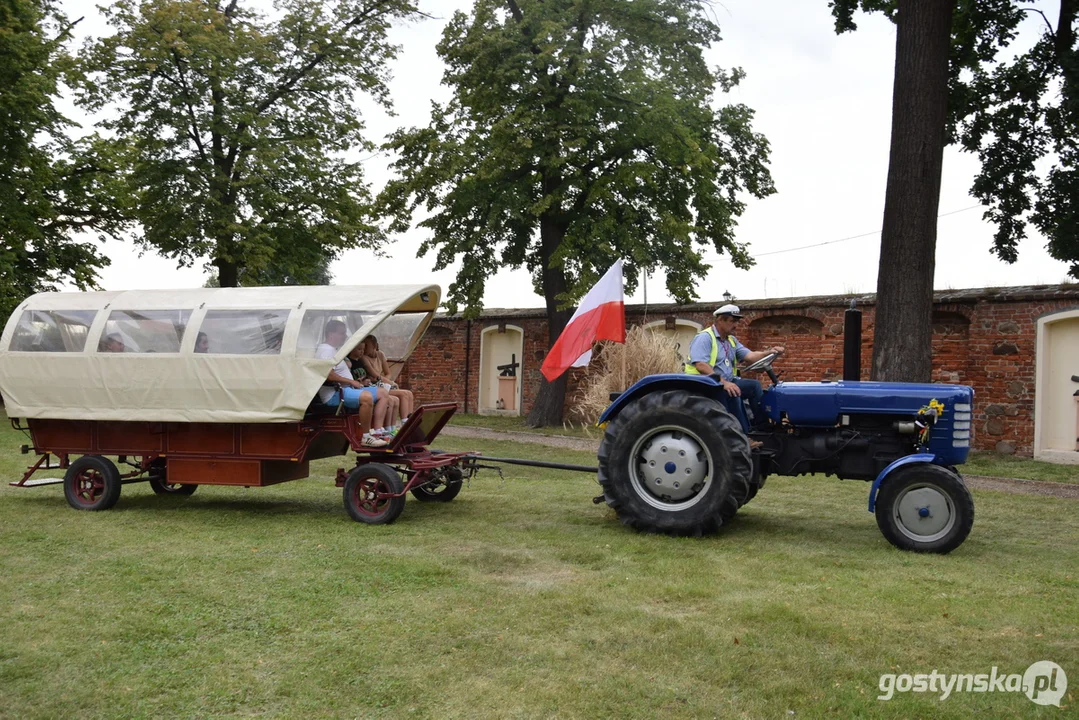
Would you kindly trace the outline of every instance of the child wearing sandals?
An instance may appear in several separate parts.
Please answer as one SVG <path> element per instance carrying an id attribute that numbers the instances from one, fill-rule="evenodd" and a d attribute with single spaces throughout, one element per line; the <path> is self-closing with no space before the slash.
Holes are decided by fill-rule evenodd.
<path id="1" fill-rule="evenodd" d="M 380 386 L 387 389 L 391 397 L 398 398 L 400 405 L 401 422 L 406 421 L 414 408 L 414 397 L 411 391 L 402 389 L 393 381 L 388 361 L 384 353 L 379 350 L 377 338 L 369 334 L 361 343 L 359 348 L 360 353 L 356 358 L 361 362 L 367 376 Z"/>
<path id="2" fill-rule="evenodd" d="M 347 358 L 350 365 L 351 377 L 361 384 L 374 386 L 380 394 L 385 394 L 388 398 L 390 411 L 386 414 L 384 426 L 373 429 L 372 433 L 381 438 L 388 440 L 392 439 L 403 422 L 401 418 L 403 413 L 399 396 L 381 384 L 376 384 L 367 371 L 365 365 L 361 360 L 365 341 L 361 341 L 358 345 L 351 350 Z"/>

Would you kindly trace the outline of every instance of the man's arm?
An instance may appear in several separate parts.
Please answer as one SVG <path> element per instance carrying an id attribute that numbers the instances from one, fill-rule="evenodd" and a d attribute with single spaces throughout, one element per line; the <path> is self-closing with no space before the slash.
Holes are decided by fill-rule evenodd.
<path id="1" fill-rule="evenodd" d="M 771 354 L 780 355 L 786 350 L 783 346 L 772 346 L 772 347 L 759 351 L 751 351 L 745 354 L 741 360 L 743 362 L 747 365 L 751 364 Z"/>
<path id="2" fill-rule="evenodd" d="M 344 386 L 357 388 L 361 387 L 359 382 L 350 377 L 346 378 L 330 370 L 327 380 L 330 382 L 337 383 Z"/>

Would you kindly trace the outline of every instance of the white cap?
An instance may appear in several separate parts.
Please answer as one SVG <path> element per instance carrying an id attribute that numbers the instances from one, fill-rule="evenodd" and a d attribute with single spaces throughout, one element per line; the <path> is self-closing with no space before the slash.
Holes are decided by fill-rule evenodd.
<path id="1" fill-rule="evenodd" d="M 727 304 L 718 308 L 713 314 L 714 316 L 729 315 L 739 319 L 743 317 L 740 313 L 740 310 L 738 306 L 733 304 Z"/>

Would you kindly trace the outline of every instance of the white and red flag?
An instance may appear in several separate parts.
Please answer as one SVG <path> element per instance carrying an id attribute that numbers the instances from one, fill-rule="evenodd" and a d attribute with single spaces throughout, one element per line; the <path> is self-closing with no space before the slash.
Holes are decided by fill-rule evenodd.
<path id="1" fill-rule="evenodd" d="M 547 355 L 540 369 L 549 382 L 553 382 L 570 367 L 581 367 L 587 365 L 591 358 L 593 343 L 604 339 L 624 344 L 626 338 L 622 263 L 621 259 L 614 263 L 599 281 L 585 296 L 567 325 Z"/>

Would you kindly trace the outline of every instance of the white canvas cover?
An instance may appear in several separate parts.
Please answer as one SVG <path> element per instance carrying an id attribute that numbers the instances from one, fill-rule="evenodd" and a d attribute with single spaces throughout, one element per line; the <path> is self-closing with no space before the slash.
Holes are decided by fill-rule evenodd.
<path id="1" fill-rule="evenodd" d="M 30 296 L 12 315 L 0 339 L 0 387 L 9 417 L 168 422 L 279 422 L 300 420 L 333 366 L 369 333 L 379 336 L 380 346 L 391 359 L 406 359 L 424 334 L 440 302 L 440 289 L 433 285 L 319 286 L 45 293 Z M 313 358 L 327 319 L 344 319 L 350 335 L 331 361 Z M 266 332 L 257 343 L 244 342 L 244 333 L 258 332 L 250 318 L 260 318 Z M 195 351 L 201 328 L 217 341 L 208 351 Z M 119 336 L 124 351 L 109 352 L 108 336 Z M 237 318 L 231 335 L 226 335 L 232 318 Z"/>

